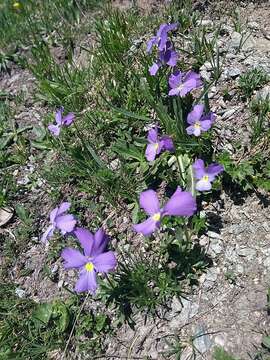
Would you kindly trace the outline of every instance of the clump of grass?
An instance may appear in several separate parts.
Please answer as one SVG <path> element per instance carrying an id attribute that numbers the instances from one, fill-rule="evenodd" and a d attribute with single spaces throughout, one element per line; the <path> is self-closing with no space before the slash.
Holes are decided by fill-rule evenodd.
<path id="1" fill-rule="evenodd" d="M 239 81 L 239 86 L 240 90 L 244 97 L 249 98 L 251 97 L 254 91 L 255 90 L 261 87 L 269 81 L 269 76 L 263 69 L 257 68 L 250 70 L 244 74 L 240 76 Z"/>

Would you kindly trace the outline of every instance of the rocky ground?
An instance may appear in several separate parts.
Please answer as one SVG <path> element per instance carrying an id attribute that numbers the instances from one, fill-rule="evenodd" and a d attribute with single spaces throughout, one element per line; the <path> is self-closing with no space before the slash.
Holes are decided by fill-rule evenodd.
<path id="1" fill-rule="evenodd" d="M 108 357 L 134 359 L 142 359 L 145 355 L 150 359 L 168 359 L 168 342 L 176 337 L 185 346 L 181 358 L 185 360 L 194 358 L 199 359 L 211 359 L 214 345 L 222 346 L 232 354 L 244 360 L 254 356 L 261 343 L 263 334 L 269 330 L 269 322 L 267 302 L 267 292 L 269 287 L 270 261 L 270 249 L 269 194 L 265 193 L 247 195 L 243 198 L 229 195 L 224 191 L 214 204 L 204 204 L 204 210 L 210 224 L 209 231 L 196 241 L 207 249 L 207 253 L 212 260 L 212 264 L 199 280 L 199 286 L 194 287 L 194 292 L 181 299 L 172 299 L 171 309 L 155 320 L 151 317 L 137 316 L 135 329 L 131 329 L 128 325 L 122 327 L 117 334 L 108 344 Z M 217 140 L 216 145 L 217 149 L 225 148 L 236 158 L 244 156 L 252 150 L 250 142 L 250 114 L 247 101 L 243 100 L 239 94 L 238 83 L 239 75 L 254 67 L 261 67 L 270 75 L 270 7 L 268 2 L 240 2 L 240 17 L 244 27 L 244 42 L 241 34 L 235 30 L 232 17 L 225 12 L 221 14 L 217 5 L 207 7 L 207 1 L 202 1 L 197 4 L 204 12 L 204 20 L 209 29 L 208 37 L 211 37 L 215 28 L 220 24 L 222 30 L 219 45 L 223 65 L 221 77 L 217 84 L 210 89 L 210 103 L 212 108 L 218 115 L 216 127 Z M 34 234 L 31 247 L 27 245 L 9 276 L 19 284 L 19 288 L 24 294 L 38 301 L 53 299 L 66 294 L 62 287 L 67 275 L 61 269 L 60 262 L 53 265 L 59 273 L 59 280 L 54 283 L 48 279 L 42 280 L 41 273 L 46 252 L 38 240 L 39 234 Z M 31 102 L 36 80 L 27 71 L 14 68 L 11 73 L 0 77 L 0 89 L 12 95 L 22 90 L 26 99 L 14 118 L 19 128 L 26 125 L 33 126 L 41 123 L 46 111 L 40 104 Z M 17 182 L 25 185 L 25 191 L 17 196 L 24 203 L 29 202 L 38 208 L 42 198 L 45 207 L 39 210 L 35 222 L 42 225 L 47 213 L 47 200 L 44 196 L 46 187 L 39 175 L 39 163 L 47 160 L 42 157 L 36 160 L 35 153 L 30 154 L 28 163 L 16 172 Z M 15 240 L 13 232 L 17 225 L 14 221 L 9 227 L 5 227 L 1 232 Z M 210 78 L 211 64 L 205 63 L 201 68 L 201 75 L 206 79 Z M 270 88 L 267 84 L 263 89 L 257 90 L 264 96 L 270 93 Z M 22 267 L 31 271 L 29 276 L 21 276 Z M 240 152 L 233 146 L 237 141 L 242 143 Z M 118 5 L 128 7 L 131 3 L 122 1 Z M 36 136 L 31 129 L 28 135 L 32 140 Z M 225 88 L 229 95 L 229 100 L 223 97 Z M 5 259 L 0 257 L 0 262 L 4 263 Z M 48 152 L 46 159 L 52 155 Z"/>

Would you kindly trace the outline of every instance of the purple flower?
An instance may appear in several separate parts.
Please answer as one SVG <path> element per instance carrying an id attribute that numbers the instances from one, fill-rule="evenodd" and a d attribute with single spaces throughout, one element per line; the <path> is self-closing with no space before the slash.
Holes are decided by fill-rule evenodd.
<path id="1" fill-rule="evenodd" d="M 197 159 L 193 165 L 194 175 L 195 173 L 195 178 L 198 180 L 195 186 L 197 190 L 202 191 L 207 191 L 211 189 L 211 183 L 216 179 L 214 178 L 224 170 L 223 166 L 217 163 L 210 164 L 209 166 L 205 168 L 204 161 L 200 159 Z"/>
<path id="2" fill-rule="evenodd" d="M 71 125 L 75 118 L 75 117 L 74 113 L 69 113 L 65 116 L 63 118 L 63 114 L 64 108 L 62 107 L 56 111 L 55 119 L 56 123 L 57 124 L 49 124 L 48 127 L 49 130 L 53 136 L 59 136 L 61 128 L 62 127 L 67 127 Z"/>
<path id="3" fill-rule="evenodd" d="M 199 74 L 196 73 L 192 71 L 188 71 L 187 73 L 184 73 L 178 70 L 176 72 L 169 77 L 169 83 L 171 90 L 169 91 L 169 95 L 171 96 L 178 95 L 182 97 L 184 96 L 194 89 L 199 87 L 202 86 L 202 82 Z"/>
<path id="4" fill-rule="evenodd" d="M 203 115 L 204 105 L 199 104 L 194 106 L 192 111 L 188 114 L 187 119 L 188 124 L 191 124 L 186 129 L 188 135 L 200 136 L 202 132 L 205 132 L 210 129 L 216 118 L 215 114 L 211 112 L 207 115 Z"/>
<path id="5" fill-rule="evenodd" d="M 159 51 L 159 58 L 156 63 L 153 64 L 149 69 L 149 71 L 150 75 L 155 76 L 157 72 L 162 65 L 167 65 L 172 67 L 176 66 L 178 58 L 178 55 L 176 51 L 174 51 L 173 47 L 170 41 L 167 41 L 165 48 L 161 51 Z"/>
<path id="6" fill-rule="evenodd" d="M 74 232 L 75 235 L 79 241 L 84 253 L 82 253 L 78 250 L 71 248 L 66 248 L 62 251 L 61 256 L 65 260 L 64 265 L 65 269 L 75 268 L 80 270 L 79 274 L 79 278 L 74 289 L 77 293 L 89 291 L 94 295 L 97 288 L 96 273 L 106 273 L 115 269 L 117 262 L 116 257 L 112 251 L 105 251 L 109 240 L 109 238 L 101 228 L 94 235 L 86 229 L 80 228 L 76 228 Z"/>
<path id="7" fill-rule="evenodd" d="M 172 31 L 177 29 L 178 25 L 177 23 L 169 24 L 163 23 L 165 24 L 161 24 L 157 32 L 156 36 L 153 37 L 148 41 L 147 46 L 147 51 L 149 54 L 152 50 L 152 48 L 154 45 L 158 46 L 159 51 L 161 51 L 165 49 L 168 38 L 168 32 Z"/>
<path id="8" fill-rule="evenodd" d="M 53 235 L 55 229 L 59 229 L 63 235 L 65 234 L 73 231 L 76 224 L 76 220 L 74 216 L 70 214 L 63 214 L 70 209 L 71 204 L 67 202 L 63 202 L 59 207 L 57 207 L 51 211 L 50 216 L 50 221 L 51 225 L 50 225 L 42 236 L 41 239 L 42 242 L 47 243 L 48 239 Z"/>
<path id="9" fill-rule="evenodd" d="M 163 208 L 160 208 L 159 200 L 155 191 L 151 190 L 144 191 L 140 195 L 140 205 L 150 217 L 148 219 L 141 223 L 133 226 L 135 231 L 141 233 L 145 236 L 151 235 L 154 231 L 160 227 L 161 221 L 164 216 L 190 216 L 194 214 L 197 208 L 195 199 L 190 192 L 182 191 L 180 187 L 177 187 L 176 191 L 168 201 Z"/>
<path id="10" fill-rule="evenodd" d="M 170 151 L 174 151 L 174 145 L 172 139 L 167 135 L 166 135 L 159 137 L 157 127 L 154 128 L 149 130 L 147 139 L 148 141 L 148 145 L 147 145 L 145 154 L 148 161 L 154 161 L 157 155 L 159 155 L 162 151 L 166 151 L 166 150 Z"/>

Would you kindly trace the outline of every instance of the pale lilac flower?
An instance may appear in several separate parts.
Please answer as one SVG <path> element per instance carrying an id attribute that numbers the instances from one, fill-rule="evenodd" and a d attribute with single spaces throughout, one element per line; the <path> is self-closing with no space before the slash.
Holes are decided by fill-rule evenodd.
<path id="1" fill-rule="evenodd" d="M 210 190 L 212 186 L 211 184 L 215 179 L 217 175 L 224 171 L 224 167 L 221 165 L 217 163 L 210 164 L 208 167 L 205 167 L 204 161 L 200 159 L 197 159 L 193 165 L 194 175 L 197 180 L 195 188 L 200 191 L 206 191 Z"/>
<path id="2" fill-rule="evenodd" d="M 201 135 L 202 132 L 205 132 L 210 129 L 216 118 L 215 114 L 211 112 L 205 115 L 203 115 L 204 107 L 204 105 L 200 104 L 194 106 L 192 111 L 188 114 L 187 119 L 188 124 L 191 124 L 186 129 L 188 135 L 193 135 L 197 137 Z"/>
<path id="3" fill-rule="evenodd" d="M 196 73 L 192 71 L 188 71 L 187 73 L 184 73 L 178 70 L 176 72 L 169 77 L 169 83 L 171 90 L 169 91 L 169 95 L 172 96 L 176 95 L 179 96 L 183 97 L 193 90 L 202 86 L 202 82 L 199 74 Z"/>
<path id="4" fill-rule="evenodd" d="M 56 111 L 55 119 L 56 123 L 57 124 L 49 124 L 48 127 L 49 130 L 53 136 L 59 136 L 60 132 L 62 127 L 66 127 L 70 126 L 73 122 L 75 118 L 75 117 L 74 113 L 69 113 L 65 116 L 63 118 L 63 114 L 64 108 L 62 107 Z"/>
<path id="5" fill-rule="evenodd" d="M 148 219 L 141 223 L 133 226 L 135 231 L 141 233 L 145 236 L 149 236 L 151 234 L 160 227 L 161 221 L 164 216 L 190 216 L 194 214 L 197 208 L 195 199 L 190 192 L 182 191 L 180 187 L 177 187 L 176 191 L 168 201 L 163 208 L 161 208 L 156 192 L 152 190 L 143 191 L 140 195 L 140 205 L 150 217 Z"/>
<path id="6" fill-rule="evenodd" d="M 51 225 L 50 225 L 42 236 L 41 239 L 42 242 L 47 243 L 48 239 L 53 235 L 55 229 L 59 229 L 63 235 L 65 234 L 73 231 L 76 224 L 76 220 L 74 216 L 71 214 L 65 214 L 65 212 L 69 210 L 71 204 L 67 202 L 63 202 L 59 207 L 57 207 L 51 211 L 50 216 L 50 221 Z"/>
<path id="7" fill-rule="evenodd" d="M 145 154 L 148 161 L 154 161 L 157 155 L 159 155 L 162 151 L 166 151 L 166 150 L 170 151 L 174 151 L 174 145 L 172 140 L 168 135 L 164 135 L 160 137 L 159 138 L 157 126 L 154 128 L 149 130 L 147 139 L 148 141 L 148 145 L 147 145 Z"/>
<path id="8" fill-rule="evenodd" d="M 178 55 L 176 51 L 174 51 L 173 47 L 170 41 L 167 41 L 165 49 L 161 51 L 159 51 L 159 57 L 156 63 L 153 64 L 149 69 L 149 71 L 150 75 L 155 76 L 160 67 L 166 65 L 172 67 L 176 66 L 178 59 Z"/>
<path id="9" fill-rule="evenodd" d="M 66 248 L 62 251 L 61 256 L 65 260 L 64 265 L 65 269 L 76 268 L 74 269 L 79 269 L 79 278 L 75 286 L 75 291 L 78 293 L 88 291 L 95 294 L 97 288 L 96 273 L 106 273 L 115 269 L 117 262 L 115 255 L 112 251 L 106 251 L 107 243 L 108 245 L 109 238 L 101 228 L 94 235 L 86 229 L 80 228 L 76 228 L 74 232 L 75 235 L 79 241 L 84 253 L 82 253 L 78 250 L 71 248 Z"/>
<path id="10" fill-rule="evenodd" d="M 169 24 L 163 23 L 165 24 L 161 24 L 157 32 L 156 36 L 153 37 L 148 41 L 147 46 L 147 51 L 149 54 L 152 50 L 152 48 L 154 45 L 158 46 L 159 51 L 161 51 L 165 49 L 168 38 L 168 32 L 172 31 L 177 29 L 178 25 L 177 23 Z"/>

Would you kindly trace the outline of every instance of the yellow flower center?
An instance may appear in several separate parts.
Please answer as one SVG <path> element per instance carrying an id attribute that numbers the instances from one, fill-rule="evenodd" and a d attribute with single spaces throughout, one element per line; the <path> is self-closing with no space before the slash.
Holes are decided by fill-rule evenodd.
<path id="1" fill-rule="evenodd" d="M 94 266 L 93 263 L 89 262 L 85 264 L 85 268 L 88 272 L 92 272 L 94 270 Z"/>
<path id="2" fill-rule="evenodd" d="M 153 215 L 152 218 L 153 220 L 157 222 L 158 221 L 160 221 L 161 215 L 160 213 L 157 213 Z"/>
<path id="3" fill-rule="evenodd" d="M 13 5 L 14 10 L 15 9 L 19 9 L 21 6 L 22 5 L 18 2 L 14 2 Z"/>
<path id="4" fill-rule="evenodd" d="M 208 175 L 204 175 L 202 179 L 203 181 L 208 182 L 209 178 L 209 176 Z"/>
<path id="5" fill-rule="evenodd" d="M 201 124 L 199 122 L 195 122 L 194 127 L 199 129 L 200 127 L 201 129 Z"/>
<path id="6" fill-rule="evenodd" d="M 157 144 L 156 142 L 154 145 L 155 150 L 157 150 L 159 146 L 158 142 Z"/>

